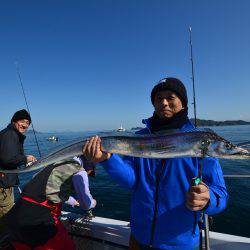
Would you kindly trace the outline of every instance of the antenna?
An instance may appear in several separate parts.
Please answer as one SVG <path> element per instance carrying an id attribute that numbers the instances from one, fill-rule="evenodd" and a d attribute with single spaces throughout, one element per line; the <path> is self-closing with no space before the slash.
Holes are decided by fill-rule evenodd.
<path id="1" fill-rule="evenodd" d="M 29 113 L 30 114 L 31 114 L 29 108 L 27 100 L 24 89 L 21 76 L 19 65 L 17 61 L 15 62 L 16 68 L 16 69 L 19 80 L 22 90 L 23 94 L 27 109 Z M 31 124 L 32 128 L 35 139 L 35 140 L 38 150 L 40 158 L 42 156 L 41 153 L 38 142 L 35 131 L 33 124 L 32 122 Z"/>
<path id="2" fill-rule="evenodd" d="M 195 86 L 194 69 L 193 55 L 192 42 L 192 29 L 190 25 L 189 30 L 189 35 L 190 41 L 189 39 L 190 47 L 190 52 L 191 56 L 190 60 L 191 60 L 192 71 L 192 75 L 191 80 L 192 78 L 193 92 L 193 103 L 192 103 L 194 106 L 194 115 L 195 123 L 195 127 L 197 127 L 196 109 L 196 101 L 195 90 Z"/>

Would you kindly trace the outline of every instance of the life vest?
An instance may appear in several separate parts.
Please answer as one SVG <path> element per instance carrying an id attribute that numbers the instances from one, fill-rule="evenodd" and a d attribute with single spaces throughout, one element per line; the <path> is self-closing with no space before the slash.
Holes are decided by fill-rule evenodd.
<path id="1" fill-rule="evenodd" d="M 72 184 L 72 178 L 74 174 L 82 170 L 82 168 L 77 162 L 73 161 L 67 161 L 69 162 L 59 163 L 54 165 L 50 165 L 46 167 L 41 171 L 35 175 L 33 177 L 25 186 L 23 189 L 23 195 L 28 197 L 38 202 L 42 202 L 46 200 L 50 200 L 50 203 L 56 204 L 61 203 L 67 200 L 74 190 Z"/>
<path id="2" fill-rule="evenodd" d="M 62 205 L 61 203 L 53 204 L 47 200 L 46 200 L 42 202 L 38 202 L 26 196 L 21 196 L 21 200 L 22 199 L 29 202 L 36 204 L 40 206 L 44 206 L 50 209 L 50 212 L 55 221 L 55 224 L 58 224 L 58 218 L 61 214 L 61 205 Z"/>
<path id="3" fill-rule="evenodd" d="M 17 250 L 27 249 L 31 246 L 34 245 L 33 249 L 38 250 L 70 250 L 75 249 L 73 240 L 68 235 L 66 230 L 59 220 L 59 217 L 61 213 L 61 206 L 62 202 L 66 201 L 73 190 L 72 182 L 72 178 L 75 173 L 82 170 L 82 168 L 76 161 L 70 161 L 48 166 L 34 176 L 24 187 L 20 201 L 18 200 L 12 215 L 12 213 L 10 213 L 7 219 L 9 221 L 8 225 L 10 229 L 18 233 L 13 233 L 13 244 Z M 25 218 L 36 225 L 52 222 L 56 228 L 56 234 L 52 236 L 43 234 L 43 238 L 35 238 L 29 239 L 29 235 L 26 230 L 22 231 L 23 226 L 27 228 L 24 222 L 21 219 L 24 213 Z M 39 215 L 41 210 L 41 217 Z"/>
<path id="4" fill-rule="evenodd" d="M 12 244 L 14 246 L 15 250 L 33 250 L 31 249 L 38 250 L 76 250 L 75 245 L 73 241 L 69 236 L 66 230 L 61 222 L 60 223 L 59 217 L 61 214 L 61 203 L 53 204 L 48 200 L 46 200 L 42 202 L 38 202 L 26 196 L 21 196 L 21 199 L 39 206 L 43 206 L 49 208 L 51 214 L 55 221 L 57 232 L 55 236 L 47 241 L 44 245 L 38 246 L 34 248 L 32 248 L 29 246 L 21 242 L 17 242 L 13 241 Z"/>
<path id="5" fill-rule="evenodd" d="M 82 170 L 83 168 L 78 163 L 74 161 L 69 161 L 71 162 L 60 164 L 62 165 L 58 164 L 57 165 L 52 171 L 47 181 L 45 193 L 46 193 L 46 199 L 54 203 L 60 203 L 66 201 L 72 193 L 72 178 L 74 174 Z"/>

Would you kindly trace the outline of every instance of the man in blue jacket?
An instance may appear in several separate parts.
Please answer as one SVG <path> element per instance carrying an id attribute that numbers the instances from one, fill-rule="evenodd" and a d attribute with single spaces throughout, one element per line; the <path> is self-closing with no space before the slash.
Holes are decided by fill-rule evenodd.
<path id="1" fill-rule="evenodd" d="M 85 146 L 83 150 L 85 157 L 96 163 L 100 162 L 113 179 L 117 181 L 123 187 L 128 188 L 132 191 L 131 210 L 131 232 L 130 249 L 148 249 L 189 250 L 198 249 L 199 241 L 199 234 L 198 221 L 202 211 L 209 215 L 218 213 L 225 209 L 227 200 L 227 193 L 220 164 L 216 158 L 205 158 L 203 170 L 202 174 L 203 180 L 198 186 L 190 186 L 191 180 L 198 175 L 199 164 L 201 164 L 201 159 L 188 157 L 165 159 L 151 159 L 131 157 L 122 158 L 114 153 L 113 155 L 101 151 L 101 142 L 100 138 L 96 136 L 91 138 Z M 177 129 L 180 131 L 186 131 L 195 128 L 188 119 L 187 94 L 185 87 L 181 81 L 175 78 L 164 78 L 153 89 L 151 93 L 151 100 L 155 110 L 153 116 L 143 122 L 147 127 L 138 132 L 140 134 L 161 133 L 170 129 Z"/>

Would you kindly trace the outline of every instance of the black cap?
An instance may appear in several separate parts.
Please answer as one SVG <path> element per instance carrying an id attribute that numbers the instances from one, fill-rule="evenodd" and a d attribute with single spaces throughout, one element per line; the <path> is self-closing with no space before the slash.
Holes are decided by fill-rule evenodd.
<path id="1" fill-rule="evenodd" d="M 17 122 L 17 121 L 25 119 L 29 121 L 30 124 L 31 122 L 31 118 L 29 113 L 24 109 L 20 110 L 16 112 L 15 113 L 12 118 L 11 121 L 12 122 Z"/>
<path id="2" fill-rule="evenodd" d="M 154 103 L 154 99 L 156 94 L 161 91 L 168 90 L 173 92 L 177 94 L 180 99 L 181 99 L 183 107 L 187 107 L 188 100 L 187 96 L 187 92 L 185 87 L 184 85 L 179 79 L 170 77 L 169 78 L 165 78 L 159 81 L 154 87 L 151 92 L 151 101 L 153 105 Z"/>

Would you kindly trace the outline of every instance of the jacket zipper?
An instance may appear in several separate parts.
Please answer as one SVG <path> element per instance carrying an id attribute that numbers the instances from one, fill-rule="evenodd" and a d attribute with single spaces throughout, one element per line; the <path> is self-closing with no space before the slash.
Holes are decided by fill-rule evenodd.
<path id="1" fill-rule="evenodd" d="M 155 229 L 156 219 L 158 208 L 158 204 L 159 182 L 159 177 L 158 168 L 156 168 L 156 185 L 155 200 L 154 213 L 152 225 L 151 230 L 151 235 L 149 247 L 151 248 L 153 247 L 152 243 L 153 244 Z M 146 126 L 150 134 L 152 134 L 152 130 L 151 132 L 149 124 L 147 121 L 148 120 L 143 120 L 143 122 Z M 161 160 L 162 166 L 163 166 L 165 162 L 163 159 L 162 162 Z"/>
<path id="2" fill-rule="evenodd" d="M 155 201 L 154 212 L 152 225 L 151 230 L 151 235 L 150 244 L 150 248 L 152 248 L 152 246 L 154 238 L 155 231 L 156 219 L 158 208 L 158 203 L 159 187 L 159 177 L 158 168 L 156 168 L 156 186 L 155 197 Z"/>

